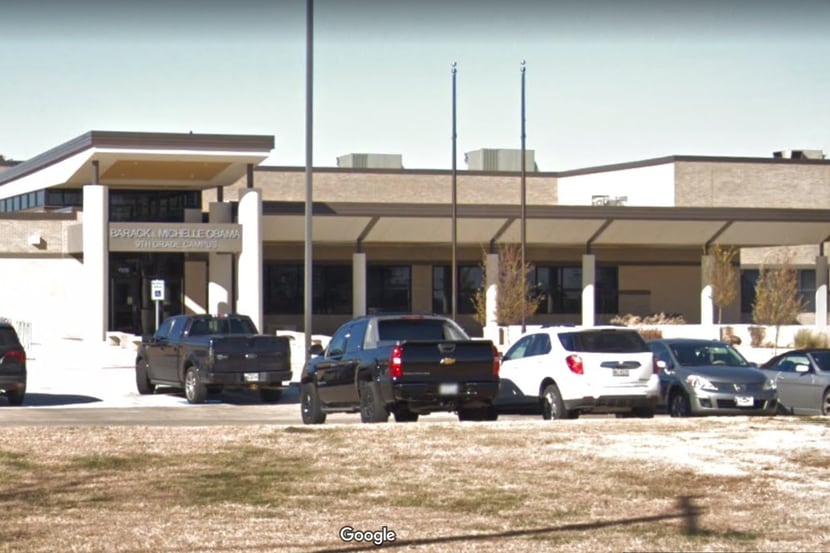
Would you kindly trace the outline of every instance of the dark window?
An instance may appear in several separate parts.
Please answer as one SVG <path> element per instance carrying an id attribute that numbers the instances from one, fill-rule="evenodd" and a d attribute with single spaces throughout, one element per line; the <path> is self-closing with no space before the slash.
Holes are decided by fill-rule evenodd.
<path id="1" fill-rule="evenodd" d="M 756 298 L 756 287 L 760 272 L 758 269 L 746 269 L 741 272 L 741 310 L 742 314 L 752 314 L 754 305 Z M 812 269 L 797 270 L 798 293 L 803 301 L 804 311 L 815 311 L 815 271 Z"/>
<path id="2" fill-rule="evenodd" d="M 528 352 L 529 347 L 532 341 L 533 335 L 528 335 L 520 339 L 512 346 L 508 350 L 503 357 L 504 361 L 524 358 Z"/>
<path id="3" fill-rule="evenodd" d="M 264 305 L 266 314 L 302 314 L 304 306 L 304 268 L 297 264 L 265 264 L 264 269 Z M 312 292 L 312 309 L 314 314 L 351 314 L 353 310 L 352 293 L 352 268 L 348 265 L 315 265 L 313 269 Z"/>
<path id="4" fill-rule="evenodd" d="M 573 266 L 538 266 L 531 272 L 530 279 L 535 294 L 539 294 L 544 296 L 538 312 L 545 314 L 581 314 L 582 282 L 582 268 Z M 614 314 L 618 312 L 618 267 L 596 267 L 595 296 L 595 309 L 597 313 Z"/>
<path id="5" fill-rule="evenodd" d="M 406 312 L 411 310 L 411 266 L 377 266 L 369 266 L 367 270 L 367 310 L 374 313 L 385 312 Z"/>
<path id="6" fill-rule="evenodd" d="M 826 372 L 830 371 L 830 352 L 818 352 L 810 354 L 817 366 L 821 371 Z"/>
<path id="7" fill-rule="evenodd" d="M 354 322 L 349 329 L 349 336 L 346 348 L 346 352 L 351 354 L 356 353 L 362 350 L 363 345 L 368 322 L 366 319 Z"/>
<path id="8" fill-rule="evenodd" d="M 0 346 L 19 346 L 19 342 L 18 337 L 13 327 L 9 326 L 7 327 L 3 326 L 5 327 L 0 327 Z"/>
<path id="9" fill-rule="evenodd" d="M 171 328 L 174 320 L 173 318 L 169 318 L 162 322 L 155 335 L 159 338 L 167 338 L 170 334 Z"/>
<path id="10" fill-rule="evenodd" d="M 674 369 L 674 364 L 671 355 L 667 347 L 663 344 L 659 342 L 649 342 L 648 345 L 651 350 L 659 360 L 663 361 L 666 365 L 666 369 Z"/>
<path id="11" fill-rule="evenodd" d="M 345 325 L 337 330 L 331 339 L 326 351 L 326 357 L 336 356 L 340 356 L 345 352 L 346 342 L 349 336 L 350 326 L 352 325 Z"/>
<path id="12" fill-rule="evenodd" d="M 530 348 L 529 355 L 532 356 L 544 355 L 551 352 L 551 344 L 549 334 L 536 334 Z"/>
<path id="13" fill-rule="evenodd" d="M 457 288 L 458 299 L 457 312 L 463 314 L 471 314 L 476 312 L 473 300 L 476 293 L 484 284 L 484 276 L 481 267 L 477 265 L 459 265 L 457 272 L 458 283 Z M 437 313 L 449 313 L 451 309 L 451 298 L 452 294 L 451 281 L 451 265 L 434 265 L 433 270 L 433 293 L 432 312 Z"/>
<path id="14" fill-rule="evenodd" d="M 439 319 L 413 319 L 405 318 L 403 319 L 381 319 L 378 323 L 378 340 L 388 342 L 403 340 L 415 341 L 420 340 L 459 340 L 465 338 L 447 323 Z"/>
<path id="15" fill-rule="evenodd" d="M 637 332 L 631 331 L 607 330 L 596 330 L 594 331 L 568 332 L 559 334 L 559 339 L 564 348 L 568 351 L 587 352 L 599 352 L 628 353 L 649 352 L 650 350 L 643 339 Z"/>
<path id="16" fill-rule="evenodd" d="M 197 191 L 170 191 L 112 190 L 109 196 L 110 221 L 178 222 L 184 221 L 184 209 L 201 209 L 201 193 Z"/>

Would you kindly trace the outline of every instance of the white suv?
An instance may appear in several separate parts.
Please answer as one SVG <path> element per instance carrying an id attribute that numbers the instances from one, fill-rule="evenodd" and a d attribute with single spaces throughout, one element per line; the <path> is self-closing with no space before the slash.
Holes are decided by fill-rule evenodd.
<path id="1" fill-rule="evenodd" d="M 580 413 L 616 413 L 621 416 L 653 417 L 659 393 L 658 366 L 648 345 L 635 330 L 621 327 L 600 326 L 596 327 L 547 327 L 525 334 L 503 355 L 500 373 L 501 392 L 496 405 L 500 413 L 525 412 L 541 408 L 544 419 L 577 418 Z"/>

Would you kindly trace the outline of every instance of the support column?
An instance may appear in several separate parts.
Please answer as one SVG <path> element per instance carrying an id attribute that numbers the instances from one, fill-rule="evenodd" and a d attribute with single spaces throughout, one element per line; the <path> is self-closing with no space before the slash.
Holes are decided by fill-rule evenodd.
<path id="1" fill-rule="evenodd" d="M 250 317 L 260 331 L 264 333 L 263 320 L 263 291 L 262 276 L 263 272 L 262 255 L 262 193 L 260 189 L 247 189 L 240 194 L 238 209 L 238 220 L 242 227 L 242 250 L 238 258 L 237 267 L 237 311 Z"/>
<path id="2" fill-rule="evenodd" d="M 710 282 L 710 277 L 711 271 L 714 261 L 712 256 L 708 255 L 701 256 L 701 281 L 700 304 L 700 321 L 701 325 L 713 325 L 715 320 L 714 317 L 714 307 L 712 290 L 712 286 Z"/>
<path id="3" fill-rule="evenodd" d="M 498 345 L 503 345 L 504 339 L 499 331 L 497 315 L 498 289 L 499 263 L 499 254 L 495 253 L 487 253 L 485 261 L 485 324 L 483 328 L 483 337 L 491 340 Z"/>
<path id="4" fill-rule="evenodd" d="M 353 280 L 352 288 L 353 304 L 353 317 L 359 317 L 367 314 L 367 298 L 366 294 L 367 286 L 367 275 L 366 254 L 361 252 L 353 254 L 352 258 Z"/>
<path id="5" fill-rule="evenodd" d="M 815 269 L 816 273 L 815 278 L 816 285 L 815 298 L 815 326 L 828 326 L 828 256 L 816 256 Z"/>
<path id="6" fill-rule="evenodd" d="M 93 180 L 96 184 L 84 185 L 83 190 L 83 225 L 82 229 L 83 251 L 83 268 L 85 287 L 85 295 L 83 315 L 85 319 L 83 334 L 86 341 L 105 341 L 108 324 L 109 284 L 108 243 L 108 188 L 98 184 L 98 169 L 97 162 L 93 162 Z"/>
<path id="7" fill-rule="evenodd" d="M 586 254 L 582 256 L 582 326 L 591 326 L 595 325 L 595 287 L 596 271 L 595 266 L 596 264 L 595 255 L 591 254 Z"/>
<path id="8" fill-rule="evenodd" d="M 208 263 L 208 312 L 215 315 L 226 314 L 233 311 L 232 301 L 233 283 L 233 254 L 225 253 L 210 253 Z M 232 211 L 230 203 L 219 202 L 209 204 L 209 222 L 214 223 L 232 223 Z"/>

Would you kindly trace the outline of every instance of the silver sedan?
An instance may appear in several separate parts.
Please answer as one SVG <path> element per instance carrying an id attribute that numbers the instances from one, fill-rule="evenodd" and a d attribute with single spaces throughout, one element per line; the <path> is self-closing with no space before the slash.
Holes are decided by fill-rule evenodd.
<path id="1" fill-rule="evenodd" d="M 830 415 L 830 349 L 801 349 L 786 352 L 775 356 L 759 368 L 777 383 L 780 404 L 788 413 L 808 415 Z"/>

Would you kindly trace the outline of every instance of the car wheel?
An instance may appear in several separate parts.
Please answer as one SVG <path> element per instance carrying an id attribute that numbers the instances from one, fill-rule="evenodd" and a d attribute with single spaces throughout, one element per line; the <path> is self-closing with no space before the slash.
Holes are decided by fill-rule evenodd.
<path id="1" fill-rule="evenodd" d="M 136 378 L 136 384 L 139 394 L 144 395 L 153 394 L 155 390 L 155 386 L 150 381 L 147 369 L 147 364 L 144 359 L 138 359 L 136 362 L 135 372 Z"/>
<path id="2" fill-rule="evenodd" d="M 261 388 L 259 391 L 260 398 L 262 402 L 269 403 L 273 403 L 277 402 L 281 399 L 282 395 L 282 390 L 275 388 Z"/>
<path id="3" fill-rule="evenodd" d="M 6 391 L 7 399 L 10 405 L 15 406 L 19 406 L 23 404 L 25 393 L 25 386 L 12 390 Z"/>
<path id="4" fill-rule="evenodd" d="M 301 416 L 304 424 L 321 424 L 325 422 L 327 414 L 322 411 L 316 388 L 313 383 L 306 383 L 301 386 Z"/>
<path id="5" fill-rule="evenodd" d="M 383 404 L 378 396 L 375 383 L 368 381 L 361 381 L 359 385 L 361 421 L 365 423 L 373 423 L 386 422 L 389 416 L 389 412 Z"/>
<path id="6" fill-rule="evenodd" d="M 566 410 L 558 387 L 554 384 L 550 384 L 543 390 L 543 407 L 542 414 L 544 420 L 571 418 L 575 418 Z"/>
<path id="7" fill-rule="evenodd" d="M 192 404 L 199 404 L 204 403 L 207 397 L 208 393 L 206 385 L 201 382 L 197 370 L 195 366 L 191 366 L 186 369 L 185 380 L 185 395 L 188 402 Z"/>
<path id="8" fill-rule="evenodd" d="M 687 417 L 691 414 L 688 396 L 683 392 L 676 392 L 671 396 L 669 408 L 669 413 L 671 417 Z"/>
<path id="9" fill-rule="evenodd" d="M 830 389 L 827 389 L 823 395 L 821 409 L 821 414 L 827 416 L 825 415 L 830 415 Z"/>
<path id="10" fill-rule="evenodd" d="M 394 412 L 394 418 L 396 422 L 400 423 L 413 422 L 417 422 L 419 418 L 419 414 L 408 410 L 409 409 L 399 409 Z"/>

